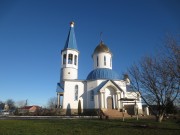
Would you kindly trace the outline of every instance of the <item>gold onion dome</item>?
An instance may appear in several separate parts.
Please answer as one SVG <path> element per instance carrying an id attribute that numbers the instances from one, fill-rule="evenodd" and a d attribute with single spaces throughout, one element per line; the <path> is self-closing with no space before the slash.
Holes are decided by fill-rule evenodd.
<path id="1" fill-rule="evenodd" d="M 109 53 L 111 53 L 110 49 L 101 41 L 100 43 L 95 49 L 93 54 L 104 52 Z"/>

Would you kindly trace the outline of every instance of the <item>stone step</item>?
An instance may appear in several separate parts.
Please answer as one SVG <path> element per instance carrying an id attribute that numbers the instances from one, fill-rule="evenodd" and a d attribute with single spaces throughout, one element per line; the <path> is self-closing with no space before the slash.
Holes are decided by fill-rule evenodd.
<path id="1" fill-rule="evenodd" d="M 105 116 L 108 116 L 108 118 L 122 118 L 123 116 L 123 112 L 121 112 L 115 109 L 102 109 L 103 112 Z M 124 113 L 124 117 L 132 117 L 126 113 Z"/>

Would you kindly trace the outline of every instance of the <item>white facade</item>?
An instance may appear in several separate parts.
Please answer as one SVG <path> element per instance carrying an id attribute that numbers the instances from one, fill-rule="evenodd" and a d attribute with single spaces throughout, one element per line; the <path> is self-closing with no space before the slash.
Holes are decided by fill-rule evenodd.
<path id="1" fill-rule="evenodd" d="M 112 69 L 112 55 L 110 53 L 106 53 L 102 52 L 98 54 L 94 54 L 93 57 L 94 65 L 94 69 L 99 68 L 107 68 Z"/>
<path id="2" fill-rule="evenodd" d="M 138 106 L 138 110 L 142 110 L 142 106 L 140 94 L 135 92 L 129 91 L 128 88 L 130 82 L 128 78 L 125 80 L 120 79 L 118 74 L 112 70 L 112 54 L 109 48 L 102 42 L 96 47 L 92 56 L 94 64 L 94 70 L 91 71 L 85 80 L 78 80 L 78 62 L 79 52 L 76 45 L 74 32 L 74 22 L 72 28 L 72 22 L 71 27 L 65 47 L 61 52 L 61 78 L 59 83 L 57 87 L 58 103 L 58 107 L 62 106 L 62 109 L 70 109 L 77 110 L 79 101 L 81 101 L 81 109 L 85 110 L 86 109 L 116 109 L 120 111 L 127 107 L 133 108 L 131 107 Z"/>
<path id="3" fill-rule="evenodd" d="M 64 88 L 65 89 L 64 93 L 63 97 L 64 95 L 63 106 L 62 104 L 63 108 L 64 109 L 65 109 L 69 107 L 72 109 L 77 109 L 78 107 L 78 101 L 81 100 L 81 104 L 83 109 L 83 105 L 84 101 L 82 101 L 86 99 L 83 98 L 84 90 L 84 82 L 82 81 L 65 81 Z M 78 86 L 78 96 L 76 99 L 75 94 L 75 87 Z"/>

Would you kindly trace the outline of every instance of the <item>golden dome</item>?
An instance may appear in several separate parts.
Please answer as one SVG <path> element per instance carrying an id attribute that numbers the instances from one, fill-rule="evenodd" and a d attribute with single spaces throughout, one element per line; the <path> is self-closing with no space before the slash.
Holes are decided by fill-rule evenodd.
<path id="1" fill-rule="evenodd" d="M 101 41 L 100 43 L 95 49 L 93 54 L 99 53 L 102 52 L 111 53 L 110 49 Z"/>

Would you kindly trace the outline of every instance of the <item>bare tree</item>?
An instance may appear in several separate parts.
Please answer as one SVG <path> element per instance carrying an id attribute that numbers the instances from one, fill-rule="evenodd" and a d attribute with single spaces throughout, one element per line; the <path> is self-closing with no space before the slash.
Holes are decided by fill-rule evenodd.
<path id="1" fill-rule="evenodd" d="M 0 103 L 0 109 L 4 109 L 4 108 L 5 102 L 4 104 L 1 100 Z"/>
<path id="2" fill-rule="evenodd" d="M 19 108 L 27 105 L 27 100 L 20 100 L 16 102 L 17 107 L 19 107 Z"/>
<path id="3" fill-rule="evenodd" d="M 15 109 L 15 103 L 12 99 L 8 99 L 6 102 L 6 103 L 8 106 L 10 110 Z"/>
<path id="4" fill-rule="evenodd" d="M 51 97 L 48 101 L 48 108 L 52 108 L 50 109 L 56 108 L 57 104 L 57 98 L 55 97 Z"/>
<path id="5" fill-rule="evenodd" d="M 166 43 L 166 52 L 160 53 L 162 54 L 155 57 L 145 57 L 137 64 L 135 64 L 129 68 L 128 72 L 129 72 L 131 83 L 134 90 L 140 92 L 141 96 L 144 101 L 150 108 L 153 113 L 156 117 L 157 122 L 161 122 L 165 113 L 166 108 L 168 104 L 168 99 L 172 101 L 173 102 L 179 96 L 180 90 L 180 76 L 179 78 L 180 68 L 179 63 L 180 57 L 180 47 L 177 41 L 174 39 L 169 38 Z M 156 109 L 152 107 L 152 105 L 156 105 Z"/>
<path id="6" fill-rule="evenodd" d="M 166 53 L 164 55 L 167 57 L 164 60 L 165 63 L 173 75 L 177 77 L 175 78 L 180 78 L 180 41 L 177 40 L 180 39 L 180 38 L 176 38 L 170 35 L 167 35 L 165 41 Z"/>
<path id="7" fill-rule="evenodd" d="M 180 36 L 178 36 L 176 37 L 169 34 L 167 35 L 166 36 L 166 37 L 164 41 L 165 47 L 165 51 L 164 55 L 167 57 L 164 59 L 164 63 L 166 64 L 172 75 L 176 77 L 177 84 L 179 84 L 180 80 Z M 180 107 L 180 96 L 179 94 L 175 100 L 174 99 L 174 104 L 178 107 Z"/>

